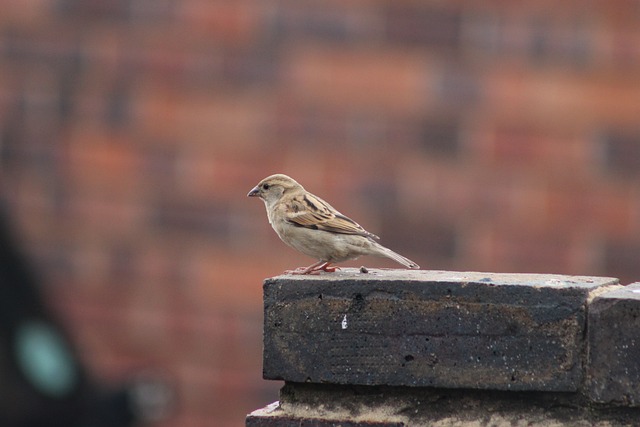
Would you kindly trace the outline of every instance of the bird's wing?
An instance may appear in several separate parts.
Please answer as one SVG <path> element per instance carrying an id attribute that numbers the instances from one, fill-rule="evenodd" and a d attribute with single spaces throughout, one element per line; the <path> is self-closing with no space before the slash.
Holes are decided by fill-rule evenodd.
<path id="1" fill-rule="evenodd" d="M 357 223 L 351 219 L 341 214 L 322 199 L 309 193 L 305 193 L 292 198 L 287 204 L 285 213 L 287 221 L 297 226 L 326 231 L 343 234 L 359 235 L 372 238 L 379 239 L 376 235 L 365 230 Z"/>

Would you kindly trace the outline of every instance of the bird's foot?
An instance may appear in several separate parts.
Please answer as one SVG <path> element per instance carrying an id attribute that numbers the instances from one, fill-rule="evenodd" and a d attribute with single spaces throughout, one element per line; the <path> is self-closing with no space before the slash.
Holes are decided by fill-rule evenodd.
<path id="1" fill-rule="evenodd" d="M 336 272 L 334 271 L 341 269 L 338 267 L 334 266 L 330 266 L 330 263 L 328 262 L 326 263 L 317 269 L 327 272 Z"/>
<path id="2" fill-rule="evenodd" d="M 286 270 L 283 274 L 302 275 L 318 275 L 321 271 L 330 272 L 334 272 L 340 267 L 331 267 L 329 262 L 324 262 L 320 261 L 307 267 L 300 267 L 293 270 Z"/>
<path id="3" fill-rule="evenodd" d="M 300 267 L 293 270 L 288 270 L 284 271 L 284 274 L 299 275 L 304 275 L 311 274 L 315 275 L 319 274 L 319 270 L 315 270 L 310 267 Z"/>

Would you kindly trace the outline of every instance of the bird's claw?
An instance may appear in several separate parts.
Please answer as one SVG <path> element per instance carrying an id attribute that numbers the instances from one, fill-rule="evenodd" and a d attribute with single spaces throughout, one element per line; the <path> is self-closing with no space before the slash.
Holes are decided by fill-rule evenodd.
<path id="1" fill-rule="evenodd" d="M 323 271 L 331 273 L 336 271 L 340 267 L 330 266 L 331 262 L 326 262 L 322 263 L 317 263 L 307 267 L 300 267 L 293 270 L 286 270 L 283 274 L 300 275 L 319 275 L 321 271 Z"/>
<path id="2" fill-rule="evenodd" d="M 284 271 L 284 274 L 299 275 L 318 275 L 320 271 L 312 269 L 308 267 L 300 267 L 293 270 L 288 270 Z"/>

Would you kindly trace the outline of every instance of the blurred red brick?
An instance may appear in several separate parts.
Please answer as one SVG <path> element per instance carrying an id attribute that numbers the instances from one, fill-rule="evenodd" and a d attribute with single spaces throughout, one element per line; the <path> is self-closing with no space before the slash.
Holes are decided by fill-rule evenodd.
<path id="1" fill-rule="evenodd" d="M 8 0 L 3 3 L 3 12 L 0 19 L 2 24 L 11 23 L 19 23 L 22 25 L 27 25 L 34 26 L 41 25 L 48 19 L 50 19 L 51 7 L 51 2 L 48 0 L 29 0 L 25 1 L 13 0 Z"/>
<path id="2" fill-rule="evenodd" d="M 425 57 L 400 51 L 340 49 L 331 50 L 313 46 L 292 49 L 285 61 L 285 78 L 290 81 L 289 88 L 296 95 L 307 101 L 314 100 L 332 107 L 371 108 L 383 108 L 389 111 L 398 110 L 406 114 L 422 112 L 428 101 L 424 96 L 428 89 L 429 62 Z"/>
<path id="3" fill-rule="evenodd" d="M 188 0 L 181 2 L 177 5 L 176 18 L 183 25 L 189 28 L 190 32 L 202 37 L 210 37 L 227 44 L 240 47 L 251 42 L 255 42 L 261 28 L 262 9 L 260 5 L 250 1 L 243 0 L 239 1 L 219 0 L 212 1 L 196 0 Z"/>

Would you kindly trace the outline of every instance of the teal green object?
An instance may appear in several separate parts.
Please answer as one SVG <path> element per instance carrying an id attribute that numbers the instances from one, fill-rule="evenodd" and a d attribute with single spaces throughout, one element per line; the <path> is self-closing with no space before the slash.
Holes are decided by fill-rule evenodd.
<path id="1" fill-rule="evenodd" d="M 53 327 L 42 321 L 27 321 L 17 329 L 15 350 L 19 368 L 27 379 L 37 390 L 50 397 L 63 398 L 72 392 L 78 381 L 78 368 L 67 342 Z"/>

